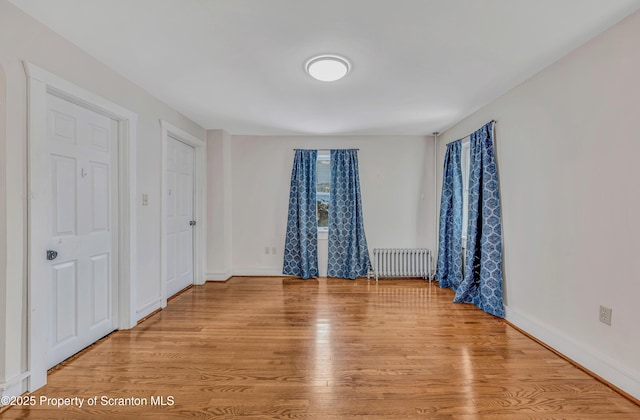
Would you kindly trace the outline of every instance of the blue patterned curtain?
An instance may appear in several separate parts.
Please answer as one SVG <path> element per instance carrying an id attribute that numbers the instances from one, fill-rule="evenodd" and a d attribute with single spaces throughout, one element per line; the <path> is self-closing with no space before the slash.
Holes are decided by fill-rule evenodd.
<path id="1" fill-rule="evenodd" d="M 470 163 L 467 244 L 464 279 L 456 291 L 454 302 L 473 303 L 486 312 L 499 317 L 505 317 L 502 296 L 502 248 L 501 215 L 498 178 L 493 146 L 493 122 L 490 122 L 470 136 Z"/>
<path id="2" fill-rule="evenodd" d="M 316 190 L 316 170 L 317 150 L 296 150 L 293 165 L 290 188 L 290 194 L 287 229 L 284 252 L 283 274 L 298 276 L 307 279 L 318 275 L 317 239 Z"/>
<path id="3" fill-rule="evenodd" d="M 358 168 L 357 150 L 331 150 L 330 161 L 330 195 L 328 245 L 328 277 L 336 277 L 354 279 L 360 276 L 366 276 L 371 265 L 368 250 L 364 229 Z"/>
<path id="4" fill-rule="evenodd" d="M 439 232 L 438 255 L 436 278 L 442 288 L 450 288 L 456 291 L 462 280 L 462 222 L 463 194 L 461 160 L 462 141 L 458 140 L 448 144 L 445 156 L 440 212 Z"/>

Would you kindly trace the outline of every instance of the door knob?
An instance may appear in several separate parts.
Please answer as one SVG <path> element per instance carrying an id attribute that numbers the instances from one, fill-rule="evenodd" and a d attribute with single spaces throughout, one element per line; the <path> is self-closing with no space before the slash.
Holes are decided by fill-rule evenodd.
<path id="1" fill-rule="evenodd" d="M 50 261 L 54 260 L 57 256 L 58 255 L 57 251 L 51 250 L 47 250 L 46 255 L 47 260 Z"/>

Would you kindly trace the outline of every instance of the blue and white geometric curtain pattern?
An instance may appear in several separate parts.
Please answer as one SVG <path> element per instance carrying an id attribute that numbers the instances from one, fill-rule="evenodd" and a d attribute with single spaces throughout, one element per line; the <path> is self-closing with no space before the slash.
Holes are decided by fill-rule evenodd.
<path id="1" fill-rule="evenodd" d="M 498 177 L 493 144 L 493 120 L 471 135 L 470 142 L 469 205 L 468 213 L 467 244 L 464 279 L 457 289 L 454 302 L 473 303 L 486 312 L 504 318 L 504 309 L 502 295 L 502 247 L 501 214 Z"/>
<path id="2" fill-rule="evenodd" d="M 330 150 L 330 192 L 328 242 L 328 277 L 334 277 L 354 279 L 361 276 L 366 276 L 371 266 L 364 229 L 358 168 L 357 150 L 349 149 L 345 150 Z"/>
<path id="3" fill-rule="evenodd" d="M 450 288 L 456 291 L 462 280 L 462 229 L 463 191 L 461 161 L 462 140 L 458 140 L 448 144 L 445 156 L 440 213 L 439 232 L 438 255 L 436 277 L 441 288 Z"/>
<path id="4" fill-rule="evenodd" d="M 317 150 L 296 150 L 293 165 L 291 179 L 287 229 L 284 252 L 283 274 L 298 276 L 305 279 L 318 276 L 317 235 L 316 171 Z"/>

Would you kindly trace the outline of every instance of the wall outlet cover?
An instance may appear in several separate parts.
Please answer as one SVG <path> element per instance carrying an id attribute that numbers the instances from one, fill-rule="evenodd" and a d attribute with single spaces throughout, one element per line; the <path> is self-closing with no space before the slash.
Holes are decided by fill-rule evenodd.
<path id="1" fill-rule="evenodd" d="M 599 314 L 599 321 L 607 325 L 611 326 L 612 316 L 612 308 L 609 308 L 601 305 L 600 307 Z"/>

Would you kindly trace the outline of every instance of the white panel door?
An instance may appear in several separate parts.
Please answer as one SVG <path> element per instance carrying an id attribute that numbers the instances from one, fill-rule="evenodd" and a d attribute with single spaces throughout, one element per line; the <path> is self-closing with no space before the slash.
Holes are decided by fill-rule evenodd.
<path id="1" fill-rule="evenodd" d="M 50 198 L 45 205 L 32 209 L 32 217 L 44 218 L 50 228 L 48 232 L 32 232 L 32 240 L 42 244 L 44 249 L 55 251 L 56 255 L 31 256 L 34 260 L 50 277 L 47 281 L 50 300 L 50 334 L 48 338 L 47 365 L 52 367 L 114 330 L 117 304 L 114 288 L 114 241 L 115 192 L 117 123 L 109 118 L 52 95 L 47 94 L 47 135 L 40 162 L 46 165 L 48 176 L 33 181 L 40 184 L 39 191 L 50 191 Z"/>
<path id="2" fill-rule="evenodd" d="M 193 230 L 194 210 L 193 206 L 194 196 L 194 148 L 169 136 L 167 144 L 166 181 L 166 196 L 167 218 L 166 222 L 167 230 L 166 242 L 167 246 L 167 282 L 166 289 L 169 298 L 193 283 L 193 268 L 194 264 L 193 251 Z"/>

